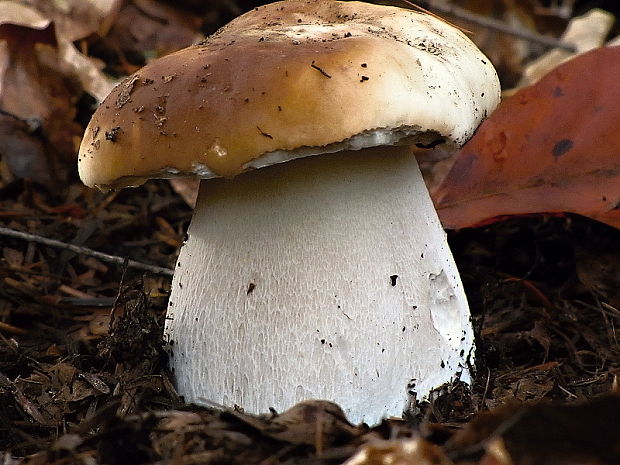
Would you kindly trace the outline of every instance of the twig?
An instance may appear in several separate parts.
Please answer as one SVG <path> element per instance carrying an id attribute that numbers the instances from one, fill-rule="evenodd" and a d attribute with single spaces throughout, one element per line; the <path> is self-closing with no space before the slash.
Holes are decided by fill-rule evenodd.
<path id="1" fill-rule="evenodd" d="M 128 267 L 144 270 L 156 274 L 171 276 L 174 274 L 172 269 L 147 264 L 131 260 L 127 260 L 123 257 L 115 256 L 96 251 L 85 247 L 74 245 L 51 239 L 2 227 L 0 227 L 0 235 L 2 235 L 42 244 L 47 246 L 69 250 L 78 254 L 83 255 L 91 256 L 106 262 L 122 265 L 126 262 Z"/>
<path id="2" fill-rule="evenodd" d="M 484 408 L 486 403 L 486 400 L 490 384 L 491 372 L 491 371 L 487 366 L 487 375 L 484 392 L 480 403 L 479 408 L 480 410 L 480 407 Z"/>
<path id="3" fill-rule="evenodd" d="M 574 46 L 553 37 L 543 35 L 525 30 L 519 29 L 499 20 L 479 15 L 460 7 L 436 0 L 416 0 L 416 3 L 421 4 L 426 8 L 437 11 L 442 14 L 454 17 L 470 23 L 498 31 L 502 33 L 514 36 L 530 42 L 537 43 L 552 48 L 559 48 L 575 54 L 576 50 Z M 404 3 L 409 4 L 409 0 L 400 0 Z"/>
<path id="4" fill-rule="evenodd" d="M 330 75 L 321 68 L 315 64 L 314 60 L 311 65 L 312 68 L 318 71 L 324 76 L 331 79 L 332 76 Z"/>
<path id="5" fill-rule="evenodd" d="M 0 322 L 0 331 L 4 331 L 11 334 L 20 335 L 25 335 L 26 331 L 23 329 L 6 323 Z"/>
<path id="6" fill-rule="evenodd" d="M 117 294 L 113 304 L 110 316 L 110 321 L 108 326 L 111 334 L 115 329 L 114 323 L 116 315 L 116 311 L 119 306 L 119 302 L 123 293 L 123 288 L 125 280 L 126 272 L 128 268 L 128 259 L 126 258 L 123 262 L 122 268 L 122 272 Z"/>

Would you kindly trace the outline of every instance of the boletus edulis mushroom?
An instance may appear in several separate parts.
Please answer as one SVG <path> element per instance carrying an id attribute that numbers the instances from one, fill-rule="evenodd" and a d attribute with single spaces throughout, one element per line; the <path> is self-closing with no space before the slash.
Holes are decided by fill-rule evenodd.
<path id="1" fill-rule="evenodd" d="M 416 394 L 418 399 L 456 377 L 468 381 L 468 358 L 472 356 L 473 338 L 467 302 L 454 261 L 410 147 L 461 146 L 499 102 L 500 86 L 492 64 L 461 31 L 435 17 L 410 10 L 358 2 L 290 0 L 259 7 L 239 17 L 201 43 L 151 62 L 115 88 L 95 113 L 85 133 L 79 156 L 79 173 L 85 184 L 108 190 L 142 184 L 146 179 L 193 175 L 203 179 L 191 225 L 175 269 L 165 331 L 170 345 L 171 365 L 179 393 L 189 401 L 241 407 L 250 413 L 284 409 L 303 399 L 320 398 L 340 403 L 351 421 L 373 424 L 390 415 L 401 415 Z"/>

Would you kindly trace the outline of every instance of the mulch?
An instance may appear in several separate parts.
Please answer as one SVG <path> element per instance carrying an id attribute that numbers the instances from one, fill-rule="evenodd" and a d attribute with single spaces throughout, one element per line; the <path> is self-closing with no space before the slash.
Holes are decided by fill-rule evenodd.
<path id="1" fill-rule="evenodd" d="M 620 410 L 620 398 L 611 394 L 620 366 L 620 347 L 614 330 L 620 318 L 620 231 L 578 216 L 516 218 L 482 228 L 451 232 L 449 237 L 470 301 L 477 335 L 476 376 L 471 388 L 461 384 L 446 386 L 405 420 L 391 419 L 374 428 L 348 425 L 336 405 L 324 403 L 297 406 L 305 412 L 270 413 L 261 419 L 238 411 L 223 412 L 184 404 L 174 390 L 163 349 L 163 324 L 170 279 L 19 239 L 2 238 L 0 308 L 0 445 L 24 464 L 63 463 L 234 463 L 341 463 L 361 445 L 387 439 L 421 437 L 447 448 L 455 459 L 479 457 L 485 450 L 482 444 L 510 422 L 519 452 L 542 442 L 561 442 L 544 423 L 557 416 L 564 428 L 578 428 L 576 444 L 586 444 L 601 437 L 600 427 L 618 431 L 615 419 Z M 192 213 L 166 181 L 155 181 L 137 189 L 104 195 L 84 188 L 76 182 L 55 193 L 21 180 L 1 189 L 2 222 L 11 228 L 38 232 L 46 236 L 170 268 Z M 546 400 L 559 409 L 587 402 L 578 415 L 553 409 L 525 422 L 529 407 Z M 316 426 L 326 414 L 331 419 L 317 438 Z M 613 412 L 613 422 L 606 425 L 601 412 Z"/>

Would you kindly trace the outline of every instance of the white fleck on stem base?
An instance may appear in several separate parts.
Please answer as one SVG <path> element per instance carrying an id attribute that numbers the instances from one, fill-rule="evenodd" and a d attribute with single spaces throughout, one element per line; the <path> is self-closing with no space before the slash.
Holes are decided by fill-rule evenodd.
<path id="1" fill-rule="evenodd" d="M 470 378 L 465 362 L 472 352 L 473 338 L 466 298 L 442 229 L 413 156 L 406 147 L 393 147 L 310 157 L 252 172 L 230 180 L 203 180 L 187 243 L 182 249 L 175 272 L 165 333 L 171 342 L 171 363 L 179 392 L 190 402 L 238 405 L 253 413 L 265 413 L 271 407 L 281 411 L 304 399 L 319 398 L 338 402 L 352 422 L 378 423 L 385 416 L 400 416 L 408 404 L 411 390 L 420 397 L 458 375 L 466 381 Z"/>

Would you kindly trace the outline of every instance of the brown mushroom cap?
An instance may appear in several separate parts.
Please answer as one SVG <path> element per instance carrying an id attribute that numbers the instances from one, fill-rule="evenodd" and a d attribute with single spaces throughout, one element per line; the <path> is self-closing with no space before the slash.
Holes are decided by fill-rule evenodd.
<path id="1" fill-rule="evenodd" d="M 249 169 L 300 156 L 326 151 L 337 151 L 338 144 L 364 134 L 363 146 L 393 143 L 417 133 L 427 134 L 421 141 L 440 140 L 460 146 L 499 101 L 499 84 L 493 67 L 467 37 L 451 26 L 431 16 L 403 9 L 356 2 L 289 0 L 260 7 L 236 19 L 202 43 L 153 61 L 118 85 L 102 103 L 86 130 L 79 154 L 79 171 L 84 184 L 105 188 L 141 184 L 147 178 L 187 175 L 203 177 L 232 176 Z M 283 150 L 263 164 L 252 165 L 251 161 Z M 386 138 L 385 132 L 397 131 Z"/>

